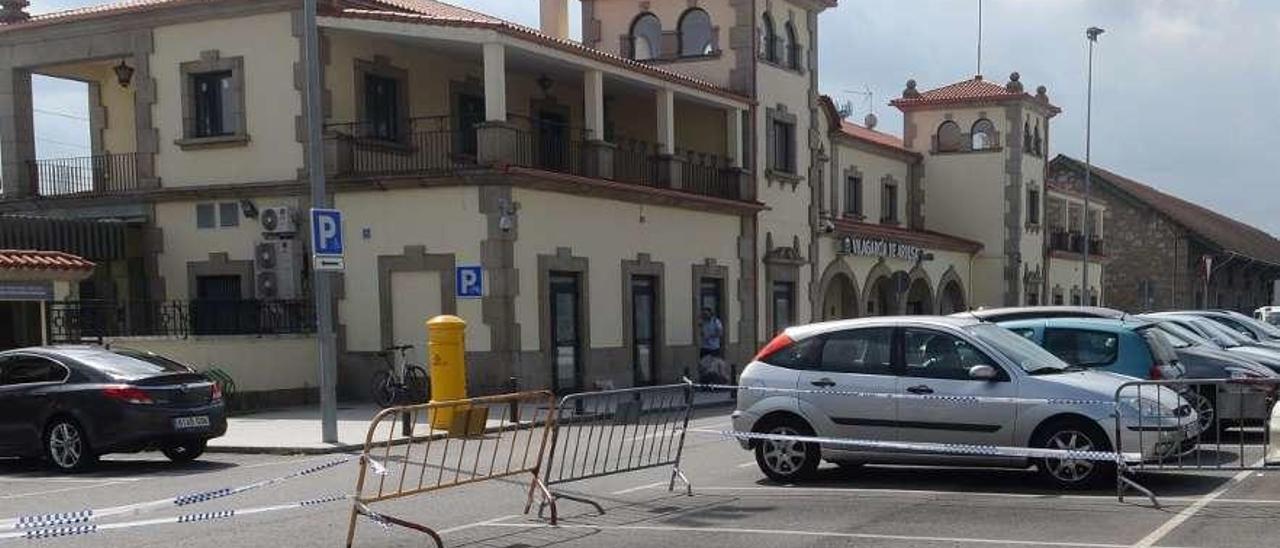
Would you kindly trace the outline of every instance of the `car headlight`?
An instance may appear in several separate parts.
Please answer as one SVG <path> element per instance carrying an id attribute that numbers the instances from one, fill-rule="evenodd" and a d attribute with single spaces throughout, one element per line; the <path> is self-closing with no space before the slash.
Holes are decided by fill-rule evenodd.
<path id="1" fill-rule="evenodd" d="M 1155 421 L 1176 417 L 1176 407 L 1159 400 L 1143 397 L 1128 396 L 1120 399 L 1126 416 L 1145 420 Z"/>

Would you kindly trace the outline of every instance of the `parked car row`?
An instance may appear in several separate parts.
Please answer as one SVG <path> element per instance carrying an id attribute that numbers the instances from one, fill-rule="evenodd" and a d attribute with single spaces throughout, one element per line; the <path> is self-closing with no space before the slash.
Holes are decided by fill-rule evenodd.
<path id="1" fill-rule="evenodd" d="M 1192 311 L 1137 315 L 1100 307 L 1027 307 L 966 312 L 947 317 L 887 317 L 835 321 L 788 328 L 767 344 L 744 370 L 739 384 L 755 388 L 741 393 L 733 418 L 735 430 L 794 437 L 814 436 L 869 442 L 927 442 L 989 447 L 1025 447 L 1107 452 L 1121 444 L 1127 454 L 1136 451 L 1144 461 L 1162 461 L 1184 455 L 1233 426 L 1256 423 L 1269 418 L 1280 373 L 1280 329 L 1244 315 L 1223 311 Z M 897 463 L 1034 467 L 1052 484 L 1068 489 L 1094 485 L 1115 473 L 1113 462 L 1029 457 L 999 451 L 979 456 L 909 450 L 911 444 L 818 444 L 770 437 L 743 441 L 766 476 L 785 483 L 806 478 L 825 460 L 848 468 L 870 463 Z M 1135 387 L 1140 380 L 1187 381 L 1185 385 Z"/>

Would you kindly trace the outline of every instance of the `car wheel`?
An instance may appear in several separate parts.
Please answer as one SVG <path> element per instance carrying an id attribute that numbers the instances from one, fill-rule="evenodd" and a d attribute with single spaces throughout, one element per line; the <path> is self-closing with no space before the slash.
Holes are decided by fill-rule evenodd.
<path id="1" fill-rule="evenodd" d="M 205 452 L 207 445 L 207 440 L 199 440 L 166 447 L 162 449 L 162 453 L 173 462 L 178 463 L 186 463 L 191 462 L 198 458 Z"/>
<path id="2" fill-rule="evenodd" d="M 1080 420 L 1069 419 L 1055 422 L 1042 427 L 1032 443 L 1032 447 L 1081 452 L 1088 451 L 1111 452 L 1111 447 L 1105 433 L 1095 425 Z M 1062 489 L 1087 489 L 1098 485 L 1112 477 L 1115 471 L 1115 465 L 1109 462 L 1093 460 L 1058 458 L 1045 458 L 1038 461 L 1037 468 L 1044 479 L 1056 487 Z"/>
<path id="3" fill-rule="evenodd" d="M 45 455 L 49 462 L 58 470 L 64 472 L 78 472 L 86 470 L 96 464 L 97 456 L 92 453 L 88 438 L 81 426 L 71 419 L 60 418 L 55 420 L 48 426 L 45 436 Z"/>
<path id="4" fill-rule="evenodd" d="M 1201 442 L 1216 442 L 1222 434 L 1221 430 L 1226 426 L 1217 418 L 1215 396 L 1199 392 L 1194 392 L 1186 395 L 1186 397 L 1195 409 L 1198 415 L 1198 422 L 1201 432 L 1199 437 Z M 1214 391 L 1217 387 L 1210 387 Z"/>
<path id="5" fill-rule="evenodd" d="M 820 447 L 816 444 L 785 440 L 776 440 L 762 439 L 756 444 L 755 455 L 757 463 L 762 472 L 772 480 L 787 483 L 805 479 L 815 473 L 821 458 Z M 757 429 L 759 433 L 781 436 L 813 436 L 813 430 L 803 420 L 788 417 L 770 421 Z"/>

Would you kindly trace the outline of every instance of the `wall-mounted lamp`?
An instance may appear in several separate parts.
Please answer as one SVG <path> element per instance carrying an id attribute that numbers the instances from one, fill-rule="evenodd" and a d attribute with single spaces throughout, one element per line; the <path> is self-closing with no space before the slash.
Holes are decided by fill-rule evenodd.
<path id="1" fill-rule="evenodd" d="M 134 68 L 129 66 L 123 59 L 119 64 L 114 67 L 113 70 L 118 80 L 119 84 L 123 87 L 129 87 L 135 72 Z"/>
<path id="2" fill-rule="evenodd" d="M 554 84 L 554 81 L 544 73 L 537 79 L 536 83 L 542 91 L 545 97 L 550 97 L 551 89 Z"/>
<path id="3" fill-rule="evenodd" d="M 506 199 L 501 199 L 498 203 L 498 210 L 499 216 L 498 227 L 504 233 L 510 233 L 515 227 L 517 208 L 516 204 Z"/>

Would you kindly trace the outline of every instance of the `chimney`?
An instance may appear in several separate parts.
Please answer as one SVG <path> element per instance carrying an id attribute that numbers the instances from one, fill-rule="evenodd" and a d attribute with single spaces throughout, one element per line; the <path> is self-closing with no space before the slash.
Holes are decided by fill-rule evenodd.
<path id="1" fill-rule="evenodd" d="M 540 29 L 543 33 L 556 38 L 569 40 L 569 17 L 568 0 L 540 0 Z"/>
<path id="2" fill-rule="evenodd" d="M 25 22 L 30 19 L 30 15 L 24 10 L 29 4 L 28 0 L 0 0 L 0 24 L 9 24 Z"/>

